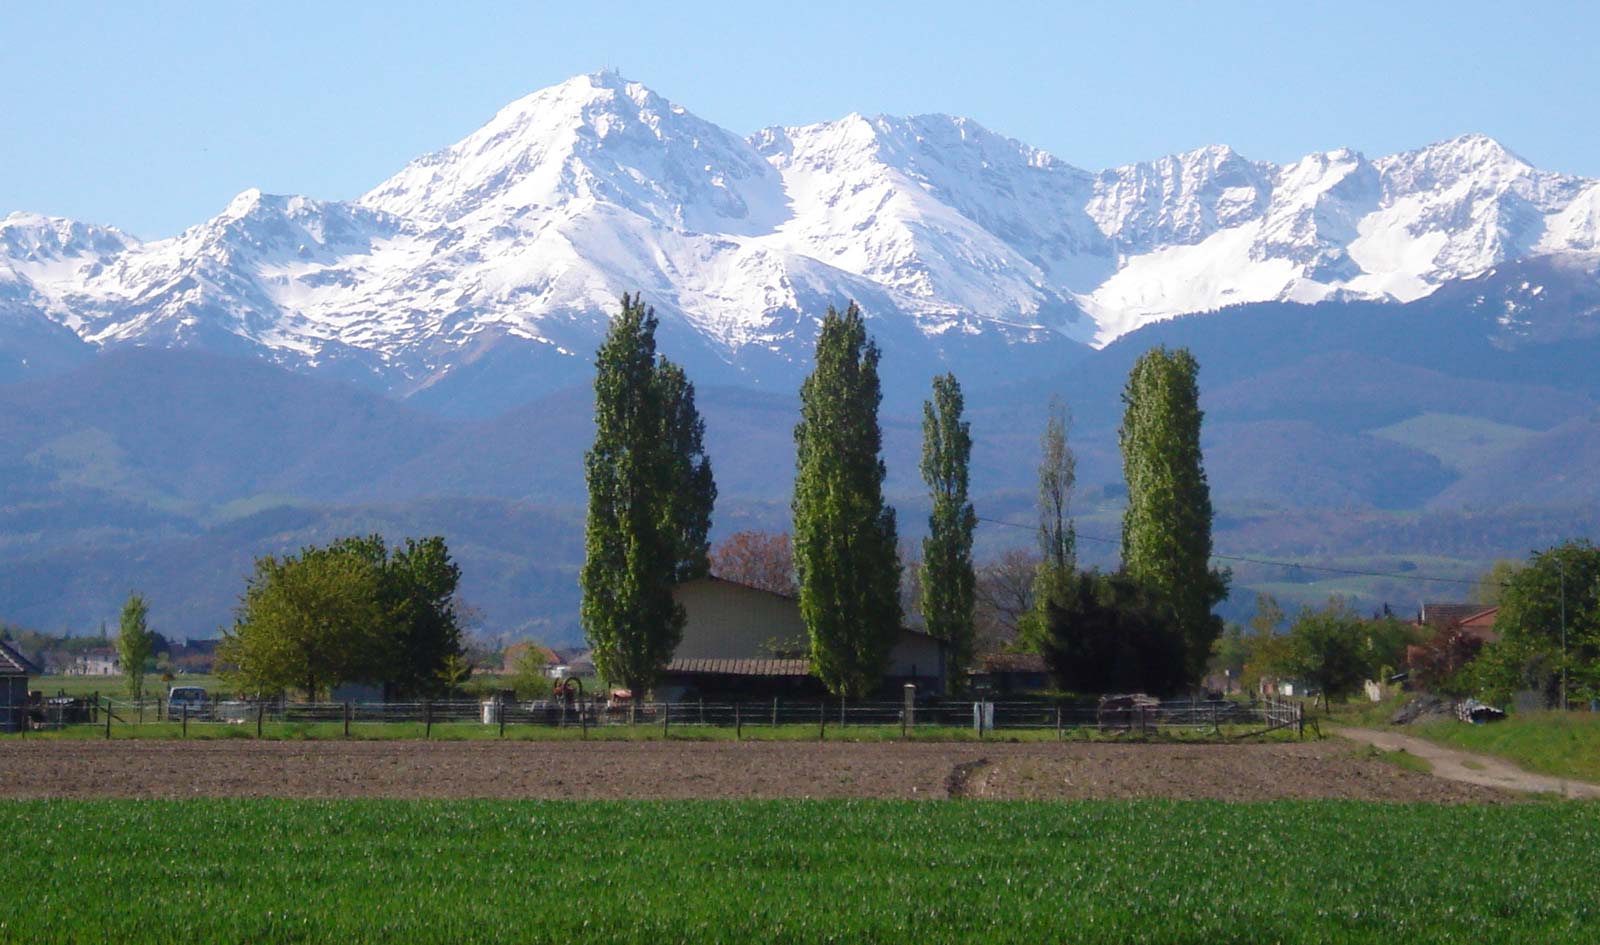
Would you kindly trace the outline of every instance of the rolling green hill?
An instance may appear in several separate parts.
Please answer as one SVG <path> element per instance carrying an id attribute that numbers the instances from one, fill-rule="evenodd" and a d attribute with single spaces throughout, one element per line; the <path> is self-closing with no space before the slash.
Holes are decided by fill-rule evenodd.
<path id="1" fill-rule="evenodd" d="M 1459 475 L 1484 468 L 1497 456 L 1527 443 L 1539 431 L 1479 417 L 1428 412 L 1370 431 L 1370 435 L 1431 455 Z"/>
<path id="2" fill-rule="evenodd" d="M 1260 588 L 1293 602 L 1317 602 L 1336 592 L 1372 607 L 1460 597 L 1466 587 L 1416 580 L 1424 576 L 1469 578 L 1492 562 L 1581 535 L 1600 538 L 1600 431 L 1595 342 L 1584 337 L 1513 347 L 1487 340 L 1492 319 L 1432 301 L 1403 306 L 1369 303 L 1250 306 L 1153 325 L 1051 375 L 967 388 L 974 440 L 973 489 L 980 516 L 1014 523 L 980 528 L 980 555 L 1031 545 L 1038 439 L 1051 396 L 1063 397 L 1074 415 L 1069 439 L 1077 456 L 1080 547 L 1085 564 L 1114 567 L 1122 490 L 1117 438 L 1123 380 L 1134 356 L 1154 344 L 1188 344 L 1201 360 L 1206 459 L 1217 512 L 1215 548 L 1227 554 L 1391 573 L 1375 578 L 1234 561 L 1235 612 Z M 444 534 L 464 567 L 463 593 L 490 633 L 535 632 L 554 641 L 577 638 L 575 573 L 582 556 L 583 456 L 593 432 L 588 386 L 558 390 L 484 420 L 450 419 L 337 382 L 314 379 L 261 363 L 190 351 L 133 349 L 0 386 L 0 617 L 48 630 L 88 629 L 114 617 L 130 588 L 146 592 L 163 633 L 207 636 L 226 623 L 254 558 L 353 533 Z M 720 492 L 714 534 L 787 525 L 797 401 L 793 393 L 706 386 L 699 395 Z M 919 475 L 920 415 L 902 408 L 884 409 L 887 491 L 899 509 L 901 538 L 914 545 L 925 527 L 926 505 Z"/>

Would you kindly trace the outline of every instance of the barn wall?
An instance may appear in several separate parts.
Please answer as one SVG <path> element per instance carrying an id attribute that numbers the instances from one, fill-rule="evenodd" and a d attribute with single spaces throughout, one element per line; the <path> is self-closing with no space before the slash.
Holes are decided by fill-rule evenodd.
<path id="1" fill-rule="evenodd" d="M 21 717 L 18 711 L 26 704 L 27 694 L 27 676 L 7 676 L 0 678 L 0 731 L 15 731 L 20 727 Z"/>
<path id="2" fill-rule="evenodd" d="M 703 579 L 676 586 L 674 594 L 687 613 L 683 637 L 673 656 L 680 659 L 765 659 L 775 657 L 774 644 L 804 653 L 808 648 L 808 635 L 796 600 L 726 581 Z M 944 673 L 942 644 L 928 635 L 902 630 L 891 652 L 886 675 L 889 679 L 917 678 L 925 681 L 918 686 L 936 691 Z"/>
<path id="3" fill-rule="evenodd" d="M 896 677 L 943 677 L 942 647 L 938 641 L 927 635 L 902 631 L 891 653 L 888 675 Z"/>
<path id="4" fill-rule="evenodd" d="M 774 657 L 773 644 L 805 650 L 807 635 L 797 601 L 756 589 L 717 580 L 699 580 L 680 585 L 673 591 L 687 613 L 682 640 L 673 655 L 677 658 L 763 659 Z"/>

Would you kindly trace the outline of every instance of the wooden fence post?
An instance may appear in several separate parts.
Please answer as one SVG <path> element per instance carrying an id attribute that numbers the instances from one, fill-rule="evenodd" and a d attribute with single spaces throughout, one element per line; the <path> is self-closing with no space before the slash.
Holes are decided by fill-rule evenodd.
<path id="1" fill-rule="evenodd" d="M 265 709 L 265 702 L 258 702 L 257 707 L 256 732 L 256 736 L 258 740 L 262 738 Z"/>
<path id="2" fill-rule="evenodd" d="M 825 740 L 826 712 L 825 700 L 819 700 L 819 741 Z"/>
<path id="3" fill-rule="evenodd" d="M 734 708 L 736 735 L 736 741 L 742 740 L 742 720 L 740 706 L 739 702 L 734 702 Z"/>
<path id="4" fill-rule="evenodd" d="M 181 708 L 181 713 L 182 737 L 187 738 L 188 714 L 188 703 L 184 702 Z"/>
<path id="5" fill-rule="evenodd" d="M 105 736 L 106 740 L 110 740 L 111 736 L 111 724 L 112 720 L 111 705 L 111 701 L 109 696 L 106 697 L 106 719 Z"/>
<path id="6" fill-rule="evenodd" d="M 771 725 L 774 729 L 778 723 L 778 707 L 779 701 L 777 697 L 774 697 L 772 706 Z"/>
<path id="7" fill-rule="evenodd" d="M 346 700 L 343 707 L 343 734 L 347 739 L 350 735 L 350 731 L 353 711 L 353 708 L 350 700 Z"/>
<path id="8" fill-rule="evenodd" d="M 588 712 L 586 712 L 584 704 L 581 701 L 577 706 L 580 718 L 581 737 L 585 740 L 587 739 L 587 730 Z"/>
<path id="9" fill-rule="evenodd" d="M 668 702 L 661 703 L 663 711 L 663 741 L 669 738 L 671 703 Z"/>
<path id="10" fill-rule="evenodd" d="M 431 739 L 432 711 L 431 699 L 424 701 L 425 739 Z"/>
<path id="11" fill-rule="evenodd" d="M 503 739 L 505 730 L 506 718 L 508 707 L 505 701 L 497 695 L 494 700 L 497 707 L 498 737 Z"/>
<path id="12" fill-rule="evenodd" d="M 1055 728 L 1058 741 L 1062 738 L 1063 734 L 1062 717 L 1062 707 L 1058 702 L 1055 708 Z"/>

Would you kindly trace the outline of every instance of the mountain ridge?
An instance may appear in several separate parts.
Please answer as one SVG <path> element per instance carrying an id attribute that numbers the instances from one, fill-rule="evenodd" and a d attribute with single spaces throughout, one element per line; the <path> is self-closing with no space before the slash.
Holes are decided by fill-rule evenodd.
<path id="1" fill-rule="evenodd" d="M 642 290 L 691 373 L 702 381 L 787 389 L 803 374 L 821 311 L 853 297 L 913 369 L 885 378 L 890 399 L 918 396 L 932 369 L 993 378 L 1038 375 L 1155 321 L 1249 302 L 1363 299 L 1408 302 L 1525 257 L 1594 259 L 1600 252 L 1600 182 L 1536 169 L 1487 136 L 1472 134 L 1375 160 L 1342 148 L 1281 165 L 1250 160 L 1221 144 L 1093 173 L 959 116 L 858 116 L 737 136 L 641 85 L 607 72 L 575 77 L 512 102 L 466 138 L 414 160 L 353 202 L 242 192 L 218 215 L 169 239 L 145 243 L 112 228 L 17 212 L 0 219 L 0 366 L 15 377 L 122 344 L 191 347 L 259 356 L 291 368 L 352 381 L 453 414 L 482 416 L 579 381 L 619 294 Z"/>

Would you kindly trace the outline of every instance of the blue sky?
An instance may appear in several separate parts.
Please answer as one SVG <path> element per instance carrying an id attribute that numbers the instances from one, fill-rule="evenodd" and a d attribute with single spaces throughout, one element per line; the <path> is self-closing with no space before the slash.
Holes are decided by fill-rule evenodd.
<path id="1" fill-rule="evenodd" d="M 1600 71 L 1592 64 L 1600 29 L 1600 4 L 1422 3 L 1152 3 L 860 2 L 758 3 L 460 4 L 453 8 L 394 3 L 157 4 L 8 4 L 0 28 L 0 110 L 7 140 L 0 148 L 0 215 L 18 208 L 113 224 L 145 238 L 165 236 L 210 217 L 245 187 L 335 199 L 355 197 L 416 156 L 459 139 L 516 96 L 609 65 L 706 118 L 739 132 L 839 117 L 847 113 L 959 113 L 1091 170 L 1213 143 L 1229 143 L 1250 157 L 1279 161 L 1343 145 L 1380 155 L 1475 130 L 1491 134 L 1540 167 L 1600 177 Z"/>

